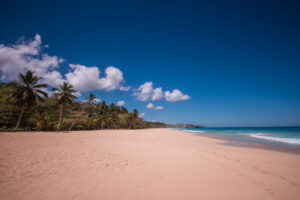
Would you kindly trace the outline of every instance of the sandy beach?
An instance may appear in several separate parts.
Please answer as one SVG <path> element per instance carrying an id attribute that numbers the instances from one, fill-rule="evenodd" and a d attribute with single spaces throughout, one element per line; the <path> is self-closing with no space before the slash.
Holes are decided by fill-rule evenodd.
<path id="1" fill-rule="evenodd" d="M 152 199 L 190 199 L 300 199 L 300 155 L 263 149 L 223 145 L 224 141 L 216 139 L 196 136 L 190 134 L 168 129 L 144 129 L 142 130 L 109 130 L 65 132 L 32 132 L 0 133 L 0 199 L 4 200 L 63 199 L 101 199 L 105 200 L 116 199 L 129 199 L 133 200 Z"/>

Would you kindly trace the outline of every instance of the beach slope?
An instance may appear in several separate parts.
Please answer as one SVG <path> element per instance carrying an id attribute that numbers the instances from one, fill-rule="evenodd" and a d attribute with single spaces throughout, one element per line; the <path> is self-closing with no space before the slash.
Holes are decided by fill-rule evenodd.
<path id="1" fill-rule="evenodd" d="M 40 132 L 0 133 L 0 199 L 11 200 L 20 199 L 24 200 L 35 199 L 90 199 L 116 200 L 123 199 L 139 200 L 146 199 L 162 199 L 166 200 L 187 199 L 300 199 L 300 155 L 262 149 L 223 145 L 224 141 L 203 137 L 198 137 L 190 134 L 168 129 L 144 129 L 142 130 L 109 130 L 65 132 Z"/>

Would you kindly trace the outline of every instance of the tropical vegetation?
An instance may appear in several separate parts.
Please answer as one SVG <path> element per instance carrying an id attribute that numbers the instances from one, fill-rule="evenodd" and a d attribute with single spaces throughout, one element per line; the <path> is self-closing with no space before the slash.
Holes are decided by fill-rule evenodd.
<path id="1" fill-rule="evenodd" d="M 7 83 L 0 83 L 0 131 L 27 130 L 45 131 L 64 130 L 84 130 L 107 129 L 135 129 L 151 127 L 157 127 L 155 123 L 145 122 L 139 115 L 138 110 L 134 109 L 131 113 L 124 106 L 116 106 L 114 103 L 108 104 L 104 101 L 96 103 L 97 98 L 94 94 L 90 94 L 86 102 L 82 102 L 76 101 L 75 90 L 71 83 L 65 82 L 58 88 L 53 88 L 53 95 L 49 97 L 47 90 L 47 84 L 40 84 L 42 77 L 38 77 L 33 71 L 28 71 L 24 74 L 20 73 L 18 81 L 14 81 Z M 163 126 L 162 123 L 158 123 L 158 126 Z"/>

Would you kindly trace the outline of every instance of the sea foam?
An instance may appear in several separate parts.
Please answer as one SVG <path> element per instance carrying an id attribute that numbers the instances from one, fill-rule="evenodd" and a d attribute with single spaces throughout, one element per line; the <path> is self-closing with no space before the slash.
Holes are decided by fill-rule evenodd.
<path id="1" fill-rule="evenodd" d="M 272 141 L 274 141 L 284 143 L 295 145 L 300 145 L 300 138 L 284 138 L 269 136 L 264 135 L 260 133 L 255 133 L 257 134 L 250 134 L 251 137 L 261 139 Z"/>
<path id="2" fill-rule="evenodd" d="M 192 130 L 184 130 L 184 132 L 197 133 L 204 133 L 206 131 L 202 131 Z"/>

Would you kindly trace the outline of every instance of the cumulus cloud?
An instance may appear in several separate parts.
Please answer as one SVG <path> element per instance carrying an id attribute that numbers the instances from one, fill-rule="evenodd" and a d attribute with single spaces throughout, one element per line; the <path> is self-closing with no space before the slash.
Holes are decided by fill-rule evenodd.
<path id="1" fill-rule="evenodd" d="M 14 80 L 18 78 L 18 74 L 19 72 L 23 73 L 27 70 L 31 70 L 35 72 L 39 76 L 43 77 L 42 82 L 47 83 L 53 86 L 57 86 L 63 82 L 63 78 L 60 72 L 56 71 L 55 68 L 58 68 L 60 63 L 63 62 L 63 59 L 56 56 L 50 56 L 47 54 L 42 54 L 42 42 L 40 34 L 36 34 L 34 39 L 25 41 L 25 40 L 20 41 L 17 43 L 12 45 L 8 45 L 0 44 L 0 62 L 1 80 Z"/>
<path id="2" fill-rule="evenodd" d="M 78 65 L 70 64 L 69 66 L 74 70 L 70 72 L 65 75 L 68 82 L 74 86 L 75 90 L 82 92 L 84 92 L 90 90 L 96 90 L 99 86 L 99 79 L 100 69 L 99 71 L 98 67 L 87 67 L 83 65 Z"/>
<path id="3" fill-rule="evenodd" d="M 181 101 L 190 99 L 190 96 L 183 94 L 180 90 L 176 89 L 175 89 L 171 92 L 169 91 L 163 92 L 163 89 L 160 87 L 153 89 L 153 83 L 151 82 L 146 82 L 140 86 L 134 93 L 134 96 L 136 96 L 138 100 L 142 101 L 146 101 L 151 99 L 153 101 L 158 100 L 164 98 L 167 100 L 165 101 L 172 102 Z M 161 109 L 163 108 L 158 108 Z"/>
<path id="4" fill-rule="evenodd" d="M 43 54 L 42 50 L 46 45 L 42 46 L 41 36 L 37 33 L 33 40 L 24 40 L 12 45 L 8 45 L 0 44 L 0 80 L 14 80 L 18 79 L 18 74 L 19 72 L 23 73 L 28 70 L 32 70 L 39 76 L 43 77 L 42 82 L 49 84 L 49 85 L 57 87 L 65 81 L 61 73 L 56 69 L 59 68 L 59 64 L 63 62 L 63 59 L 56 56 L 51 56 L 47 54 Z M 120 86 L 120 82 L 124 81 L 122 72 L 117 68 L 112 66 L 106 67 L 104 76 L 100 78 L 100 71 L 98 67 L 87 67 L 83 65 L 78 65 L 70 64 L 71 71 L 65 75 L 67 81 L 71 83 L 78 92 L 82 92 L 90 90 L 104 90 L 111 91 L 109 90 L 119 89 L 123 91 L 128 91 L 131 86 Z M 80 93 L 76 94 L 80 96 Z"/>
<path id="5" fill-rule="evenodd" d="M 42 53 L 43 48 L 49 47 L 46 45 L 42 45 L 42 40 L 40 35 L 36 34 L 33 40 L 21 40 L 12 45 L 8 45 L 0 44 L 0 80 L 14 80 L 18 79 L 18 72 L 24 73 L 27 70 L 32 70 L 39 76 L 43 77 L 42 82 L 49 84 L 51 86 L 57 87 L 63 83 L 63 81 L 67 81 L 74 86 L 75 90 L 77 90 L 76 96 L 81 96 L 81 92 L 84 92 L 92 90 L 104 90 L 109 91 L 117 89 L 124 91 L 130 91 L 132 87 L 121 85 L 125 83 L 123 76 L 123 72 L 113 66 L 106 67 L 102 75 L 100 69 L 96 66 L 89 67 L 84 65 L 76 64 L 70 64 L 69 66 L 71 70 L 63 76 L 58 70 L 61 64 L 64 60 L 56 56 L 51 56 L 45 53 Z M 183 94 L 179 89 L 174 89 L 172 92 L 168 91 L 164 92 L 161 87 L 153 88 L 153 82 L 146 82 L 137 89 L 133 89 L 134 93 L 133 94 L 139 101 L 158 100 L 164 98 L 169 102 L 181 101 L 190 99 L 190 96 Z M 154 106 L 153 104 L 149 103 L 146 108 L 160 110 L 164 108 L 161 106 Z"/>
<path id="6" fill-rule="evenodd" d="M 164 97 L 163 94 L 162 88 L 160 87 L 161 88 L 157 88 L 153 90 L 151 98 L 153 101 L 156 100 L 158 100 Z"/>
<path id="7" fill-rule="evenodd" d="M 138 100 L 142 101 L 146 101 L 151 97 L 152 91 L 152 87 L 153 83 L 151 82 L 146 82 L 143 84 L 138 88 L 136 92 L 134 92 L 134 96 L 136 96 Z"/>
<path id="8" fill-rule="evenodd" d="M 94 102 L 99 103 L 101 100 L 102 99 L 96 98 L 95 97 Z M 85 99 L 80 102 L 88 102 L 88 99 Z"/>
<path id="9" fill-rule="evenodd" d="M 123 101 L 118 101 L 117 104 L 117 106 L 124 106 L 125 105 L 125 101 L 121 100 Z"/>
<path id="10" fill-rule="evenodd" d="M 129 91 L 131 88 L 131 86 L 123 86 L 121 85 L 119 89 L 122 91 Z"/>
<path id="11" fill-rule="evenodd" d="M 72 94 L 77 97 L 78 97 L 82 96 L 80 92 L 77 91 Z"/>
<path id="12" fill-rule="evenodd" d="M 123 74 L 118 68 L 111 66 L 110 66 L 105 69 L 105 71 L 106 77 L 101 78 L 101 83 L 103 88 L 108 91 L 113 90 L 119 88 L 121 82 L 125 80 L 123 78 Z"/>
<path id="13" fill-rule="evenodd" d="M 93 100 L 97 103 L 99 103 L 101 100 L 102 99 L 96 98 Z"/>
<path id="14" fill-rule="evenodd" d="M 146 101 L 150 99 L 154 101 L 154 100 L 158 100 L 162 98 L 163 98 L 163 92 L 161 87 L 153 89 L 153 83 L 151 82 L 146 82 L 140 86 L 134 93 L 134 96 L 136 96 L 138 100 L 142 101 Z"/>
<path id="15" fill-rule="evenodd" d="M 112 66 L 107 67 L 105 70 L 105 77 L 100 78 L 100 72 L 99 68 L 95 66 L 91 67 L 83 66 L 85 65 L 73 64 L 68 65 L 74 70 L 64 75 L 65 76 L 68 82 L 74 86 L 75 90 L 80 91 L 78 92 L 83 92 L 91 90 L 103 90 L 110 91 L 119 88 L 120 84 L 124 79 L 123 78 L 123 74 L 119 69 Z"/>
<path id="16" fill-rule="evenodd" d="M 161 110 L 165 108 L 162 106 L 157 106 L 153 109 L 157 110 Z"/>
<path id="17" fill-rule="evenodd" d="M 165 97 L 166 101 L 171 102 L 181 101 L 190 99 L 190 96 L 183 94 L 180 90 L 176 89 L 175 88 L 172 92 L 168 91 L 165 92 Z"/>
<path id="18" fill-rule="evenodd" d="M 142 114 L 139 114 L 140 119 L 141 118 L 145 116 L 147 114 L 143 113 L 140 113 Z"/>
<path id="19" fill-rule="evenodd" d="M 95 97 L 94 102 L 99 103 L 101 100 L 102 99 L 96 98 Z M 80 102 L 89 102 L 87 101 L 89 100 L 85 99 Z"/>
<path id="20" fill-rule="evenodd" d="M 162 106 L 154 106 L 154 104 L 152 103 L 148 103 L 146 107 L 148 109 L 161 110 L 165 108 Z"/>
<path id="21" fill-rule="evenodd" d="M 146 107 L 147 109 L 151 109 L 154 108 L 154 104 L 150 103 L 148 103 Z"/>

